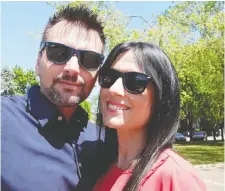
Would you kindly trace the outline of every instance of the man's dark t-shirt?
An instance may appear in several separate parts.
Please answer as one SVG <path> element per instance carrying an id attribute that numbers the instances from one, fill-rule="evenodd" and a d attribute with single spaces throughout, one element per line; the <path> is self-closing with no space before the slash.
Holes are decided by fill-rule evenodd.
<path id="1" fill-rule="evenodd" d="M 91 126 L 87 125 L 88 121 L 88 115 L 79 105 L 68 124 L 64 118 L 58 111 L 55 106 L 44 96 L 40 92 L 40 86 L 31 87 L 26 96 L 21 96 L 1 97 L 1 147 L 1 190 L 14 191 L 54 191 L 58 190 L 62 191 L 73 190 L 78 187 L 84 190 L 91 190 L 91 186 L 96 182 L 95 177 L 96 173 L 94 165 L 98 152 L 99 145 L 98 134 L 99 129 L 93 125 Z"/>

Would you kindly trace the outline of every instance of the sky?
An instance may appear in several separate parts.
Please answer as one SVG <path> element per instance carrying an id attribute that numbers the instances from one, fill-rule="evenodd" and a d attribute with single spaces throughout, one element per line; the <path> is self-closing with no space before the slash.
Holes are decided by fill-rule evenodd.
<path id="1" fill-rule="evenodd" d="M 18 65 L 25 69 L 33 69 L 35 65 L 40 42 L 40 34 L 44 29 L 49 17 L 54 13 L 55 7 L 43 1 L 36 2 L 26 1 L 20 2 L 16 1 L 12 2 L 8 2 L 4 1 L 6 2 L 1 2 L 1 67 L 7 65 L 11 67 Z M 113 3 L 121 12 L 127 15 L 133 15 L 142 16 L 146 20 L 151 20 L 153 14 L 157 15 L 164 12 L 165 10 L 174 5 L 174 3 L 167 1 L 164 2 L 162 1 L 155 2 L 151 1 L 130 1 L 118 1 Z M 143 30 L 144 26 L 142 20 L 137 18 L 133 18 L 129 26 L 128 25 L 129 29 L 134 29 Z M 66 2 L 59 2 L 62 3 Z"/>

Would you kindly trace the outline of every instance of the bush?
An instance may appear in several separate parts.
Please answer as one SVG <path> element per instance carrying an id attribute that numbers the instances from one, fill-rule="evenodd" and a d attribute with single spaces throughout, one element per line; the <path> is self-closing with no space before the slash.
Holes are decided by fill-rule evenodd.
<path id="1" fill-rule="evenodd" d="M 80 105 L 88 114 L 88 119 L 91 120 L 93 116 L 92 117 L 91 107 L 91 103 L 88 101 L 87 100 L 83 101 Z"/>

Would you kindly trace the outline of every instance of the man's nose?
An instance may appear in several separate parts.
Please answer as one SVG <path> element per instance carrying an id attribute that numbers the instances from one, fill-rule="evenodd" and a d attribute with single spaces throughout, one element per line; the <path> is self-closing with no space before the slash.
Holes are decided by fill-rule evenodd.
<path id="1" fill-rule="evenodd" d="M 80 73 L 80 70 L 79 61 L 76 55 L 73 55 L 69 61 L 65 64 L 64 69 L 65 72 L 70 74 L 71 75 L 76 75 Z"/>

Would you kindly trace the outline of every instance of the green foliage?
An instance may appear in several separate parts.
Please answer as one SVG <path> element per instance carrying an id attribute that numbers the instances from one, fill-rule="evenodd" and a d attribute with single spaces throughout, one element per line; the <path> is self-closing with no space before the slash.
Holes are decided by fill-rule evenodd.
<path id="1" fill-rule="evenodd" d="M 88 114 L 88 119 L 91 120 L 92 120 L 93 116 L 92 117 L 91 106 L 92 106 L 90 102 L 87 100 L 83 101 L 80 105 Z"/>
<path id="2" fill-rule="evenodd" d="M 26 94 L 27 88 L 28 88 L 33 85 L 38 84 L 35 74 L 33 70 L 25 70 L 18 66 L 15 66 L 15 67 L 11 69 L 6 66 L 1 69 L 1 87 L 2 91 L 1 95 L 22 95 Z"/>
<path id="3" fill-rule="evenodd" d="M 16 78 L 15 77 L 15 75 L 12 69 L 6 66 L 1 69 L 1 95 L 14 95 L 16 94 L 15 89 L 16 89 L 16 85 L 14 81 L 12 79 Z"/>
<path id="4" fill-rule="evenodd" d="M 13 72 L 15 73 L 15 78 L 12 79 L 15 83 L 17 86 L 17 88 L 15 90 L 16 93 L 22 95 L 26 94 L 27 89 L 33 85 L 39 84 L 36 78 L 35 72 L 34 71 L 30 69 L 31 70 L 25 70 L 18 66 L 17 66 L 13 68 Z"/>
<path id="5" fill-rule="evenodd" d="M 157 17 L 155 26 L 145 31 L 146 39 L 159 45 L 169 56 L 177 71 L 180 82 L 181 92 L 181 116 L 182 120 L 187 122 L 191 129 L 193 123 L 202 118 L 210 122 L 210 124 L 220 124 L 224 118 L 224 107 L 223 103 L 224 99 L 224 88 L 223 84 L 224 80 L 223 76 L 224 66 L 224 2 L 178 2 L 174 7 L 169 9 L 163 14 Z"/>
<path id="6" fill-rule="evenodd" d="M 94 114 L 92 119 L 95 123 L 99 125 L 100 124 L 98 120 L 99 116 L 98 117 L 99 113 L 98 115 L 99 110 L 98 112 L 99 107 L 98 109 L 99 105 L 98 106 L 99 102 L 99 94 L 98 94 L 94 96 L 93 96 L 91 100 L 92 106 L 92 110 L 93 114 Z"/>

